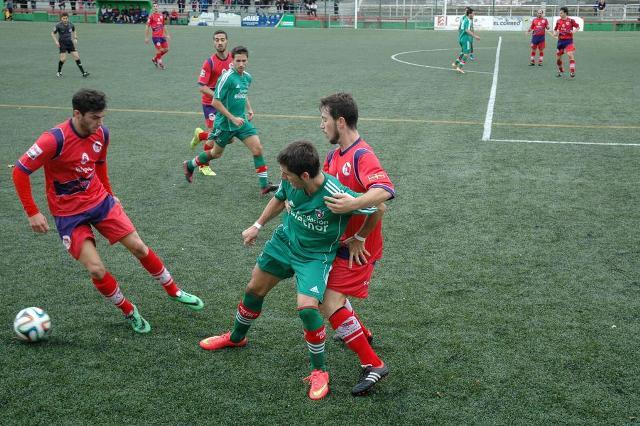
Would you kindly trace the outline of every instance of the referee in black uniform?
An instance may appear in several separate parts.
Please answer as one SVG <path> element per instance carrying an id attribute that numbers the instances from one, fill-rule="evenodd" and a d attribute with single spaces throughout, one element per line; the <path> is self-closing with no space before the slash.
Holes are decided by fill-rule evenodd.
<path id="1" fill-rule="evenodd" d="M 78 53 L 76 50 L 77 36 L 74 25 L 70 23 L 68 13 L 65 12 L 61 14 L 61 21 L 57 23 L 51 35 L 56 45 L 59 49 L 60 55 L 59 59 L 57 77 L 62 77 L 62 68 L 66 58 L 66 54 L 70 53 L 73 57 L 83 77 L 88 77 L 89 73 L 84 70 Z"/>

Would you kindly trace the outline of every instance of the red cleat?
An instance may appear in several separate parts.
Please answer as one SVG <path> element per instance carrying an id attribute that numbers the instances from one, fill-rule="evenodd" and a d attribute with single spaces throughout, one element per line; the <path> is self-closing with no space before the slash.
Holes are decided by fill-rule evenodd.
<path id="1" fill-rule="evenodd" d="M 318 370 L 313 370 L 310 376 L 308 376 L 302 380 L 307 381 L 311 384 L 308 394 L 309 398 L 313 400 L 319 400 L 323 398 L 328 394 L 329 390 L 329 373 L 324 371 Z"/>
<path id="2" fill-rule="evenodd" d="M 199 344 L 200 347 L 205 350 L 217 350 L 229 347 L 244 347 L 247 343 L 247 337 L 243 338 L 240 342 L 236 343 L 231 340 L 231 331 L 226 333 L 218 336 L 213 336 L 200 341 Z"/>

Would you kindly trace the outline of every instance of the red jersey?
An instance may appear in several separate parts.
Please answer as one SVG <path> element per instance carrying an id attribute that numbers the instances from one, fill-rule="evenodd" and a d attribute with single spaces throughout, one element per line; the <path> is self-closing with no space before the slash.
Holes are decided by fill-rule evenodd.
<path id="1" fill-rule="evenodd" d="M 152 28 L 152 37 L 165 37 L 164 30 L 164 17 L 162 13 L 152 13 L 149 17 L 147 22 L 147 26 Z"/>
<path id="2" fill-rule="evenodd" d="M 70 216 L 86 211 L 96 206 L 109 195 L 96 173 L 96 164 L 105 162 L 109 140 L 109 130 L 103 126 L 98 128 L 96 132 L 84 138 L 78 135 L 70 119 L 43 133 L 30 148 L 27 152 L 22 155 L 15 165 L 29 175 L 44 165 L 47 200 L 52 216 Z"/>
<path id="3" fill-rule="evenodd" d="M 558 31 L 559 35 L 559 40 L 573 40 L 573 28 L 579 28 L 579 24 L 571 18 L 568 17 L 564 19 L 559 19 L 556 23 L 554 31 Z"/>
<path id="4" fill-rule="evenodd" d="M 226 59 L 221 59 L 215 54 L 203 62 L 202 69 L 201 68 L 198 84 L 202 86 L 205 85 L 214 91 L 218 79 L 222 73 L 224 71 L 232 67 L 233 59 L 230 53 L 227 53 Z M 202 104 L 210 105 L 213 99 L 209 94 L 202 93 Z"/>
<path id="5" fill-rule="evenodd" d="M 354 191 L 363 193 L 372 188 L 377 187 L 385 189 L 394 197 L 395 189 L 386 172 L 382 167 L 373 149 L 361 138 L 343 152 L 339 147 L 329 152 L 324 162 L 323 171 L 334 176 L 343 184 Z M 366 240 L 365 247 L 372 256 L 368 259 L 372 262 L 381 258 L 383 249 L 382 222 L 381 220 Z M 350 219 L 344 234 L 341 238 L 343 240 L 353 236 L 361 227 L 366 217 L 359 215 L 354 215 Z"/>
<path id="6" fill-rule="evenodd" d="M 548 20 L 545 18 L 539 18 L 537 17 L 531 21 L 530 31 L 532 31 L 532 35 L 535 36 L 544 36 L 545 34 L 545 30 L 548 30 L 550 28 Z"/>

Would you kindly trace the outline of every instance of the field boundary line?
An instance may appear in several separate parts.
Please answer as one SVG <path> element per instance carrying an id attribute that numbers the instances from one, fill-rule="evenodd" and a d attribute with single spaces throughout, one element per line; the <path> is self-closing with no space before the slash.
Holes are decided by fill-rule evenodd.
<path id="1" fill-rule="evenodd" d="M 493 119 L 494 109 L 497 87 L 499 67 L 500 53 L 501 49 L 502 37 L 500 36 L 498 40 L 498 43 L 496 51 L 496 55 L 493 74 L 492 84 L 490 92 L 485 119 L 482 140 L 487 142 L 491 137 L 491 131 Z"/>
<path id="2" fill-rule="evenodd" d="M 593 142 L 571 141 L 557 141 L 535 140 L 502 139 L 489 139 L 489 142 L 516 143 L 543 144 L 549 144 L 572 145 L 584 145 L 607 146 L 623 146 L 640 147 L 640 143 L 629 143 L 607 142 Z"/>
<path id="3" fill-rule="evenodd" d="M 618 125 L 562 124 L 528 123 L 492 122 L 493 126 L 508 127 L 555 128 L 601 129 L 640 130 L 640 125 L 630 125 L 622 124 Z M 405 123 L 447 125 L 482 125 L 483 123 L 479 121 L 465 120 L 439 120 L 399 118 L 359 117 L 360 121 L 387 123 Z M 111 112 L 126 112 L 148 114 L 191 115 L 200 116 L 203 112 L 193 111 L 156 110 L 121 108 L 107 108 Z M 256 113 L 255 116 L 261 118 L 313 120 L 319 120 L 319 116 Z M 61 107 L 57 106 L 35 105 L 0 104 L 0 108 L 17 109 L 40 109 L 63 110 L 71 110 L 70 106 Z"/>

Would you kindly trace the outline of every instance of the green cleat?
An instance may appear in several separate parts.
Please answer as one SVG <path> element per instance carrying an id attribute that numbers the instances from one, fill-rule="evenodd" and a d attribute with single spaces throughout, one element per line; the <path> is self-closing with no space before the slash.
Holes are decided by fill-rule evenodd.
<path id="1" fill-rule="evenodd" d="M 150 324 L 141 316 L 136 306 L 134 304 L 134 311 L 129 315 L 125 316 L 125 318 L 131 325 L 133 329 L 136 333 L 140 333 L 142 334 L 150 332 L 151 328 Z"/>
<path id="2" fill-rule="evenodd" d="M 176 297 L 169 297 L 173 300 L 188 306 L 191 309 L 195 311 L 199 311 L 203 309 L 204 305 L 203 301 L 198 297 L 194 295 L 190 294 L 181 289 Z"/>
<path id="3" fill-rule="evenodd" d="M 199 138 L 199 134 L 203 132 L 203 129 L 201 128 L 196 128 L 194 131 L 194 135 L 190 143 L 190 146 L 193 151 L 199 144 L 201 142 Z"/>
<path id="4" fill-rule="evenodd" d="M 216 176 L 216 173 L 211 169 L 209 165 L 202 165 L 204 166 L 199 166 L 199 171 L 205 176 Z"/>

